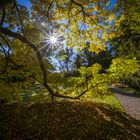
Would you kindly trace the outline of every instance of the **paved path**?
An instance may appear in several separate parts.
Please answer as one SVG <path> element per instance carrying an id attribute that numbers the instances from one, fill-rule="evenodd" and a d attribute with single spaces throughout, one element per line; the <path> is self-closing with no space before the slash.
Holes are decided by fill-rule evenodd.
<path id="1" fill-rule="evenodd" d="M 125 111 L 133 117 L 139 120 L 140 120 L 140 96 L 131 94 L 126 92 L 127 91 L 123 91 L 122 89 L 115 87 L 110 87 L 112 86 L 108 87 L 112 90 L 111 91 L 115 93 L 115 95 L 118 99 L 124 108 Z"/>

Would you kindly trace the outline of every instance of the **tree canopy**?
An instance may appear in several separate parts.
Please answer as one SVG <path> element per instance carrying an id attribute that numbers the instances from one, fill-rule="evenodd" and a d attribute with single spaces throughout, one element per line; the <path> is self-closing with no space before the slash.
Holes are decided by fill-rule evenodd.
<path id="1" fill-rule="evenodd" d="M 132 57 L 125 55 L 113 60 L 111 65 L 114 52 L 120 53 L 117 49 L 107 56 L 112 57 L 108 59 L 107 67 L 101 68 L 105 65 L 95 64 L 101 61 L 93 61 L 96 55 L 98 55 L 106 51 L 109 53 L 109 48 L 108 44 L 110 43 L 112 48 L 116 46 L 121 49 L 121 53 L 128 45 L 120 47 L 118 44 L 120 40 L 123 42 L 134 34 L 139 36 L 139 24 L 138 19 L 135 23 L 136 16 L 139 20 L 139 9 L 138 0 L 134 6 L 130 5 L 133 1 L 129 0 L 126 4 L 125 1 L 118 0 L 110 10 L 109 7 L 112 1 L 98 0 L 42 0 L 38 1 L 34 0 L 30 0 L 31 4 L 31 8 L 29 8 L 20 3 L 16 0 L 1 0 L 0 3 L 0 59 L 1 63 L 0 70 L 0 84 L 1 90 L 0 94 L 4 94 L 9 92 L 12 93 L 13 97 L 24 89 L 28 89 L 33 87 L 37 83 L 46 88 L 48 92 L 53 98 L 54 96 L 64 98 L 77 99 L 91 90 L 104 93 L 108 88 L 108 84 L 109 84 L 115 81 L 119 81 L 123 78 L 125 78 L 139 71 L 139 65 L 138 61 L 139 57 L 135 57 L 136 51 Z M 64 69 L 58 71 L 55 67 L 66 67 L 67 71 L 76 72 L 77 76 L 69 76 L 67 79 L 64 75 Z M 135 46 L 139 43 L 137 38 L 132 40 Z M 56 61 L 57 65 L 54 65 L 55 61 L 54 57 L 60 59 Z M 69 64 L 71 61 L 71 66 L 69 69 Z M 136 47 L 132 46 L 133 50 Z M 130 8 L 131 12 L 127 10 Z M 130 29 L 132 32 L 128 33 Z"/>

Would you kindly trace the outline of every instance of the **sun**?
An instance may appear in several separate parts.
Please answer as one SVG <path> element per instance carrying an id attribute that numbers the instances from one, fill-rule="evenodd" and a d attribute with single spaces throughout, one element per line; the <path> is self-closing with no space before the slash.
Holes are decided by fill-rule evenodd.
<path id="1" fill-rule="evenodd" d="M 42 37 L 43 38 L 42 42 L 44 42 L 44 46 L 53 47 L 58 47 L 59 45 L 59 39 L 57 38 L 59 38 L 57 34 L 53 33 L 48 33 L 50 34 L 45 33 Z"/>
<path id="2" fill-rule="evenodd" d="M 43 33 L 41 37 L 41 41 L 40 42 L 42 45 L 40 49 L 47 48 L 47 51 L 51 50 L 49 49 L 54 50 L 52 49 L 56 50 L 54 49 L 59 49 L 64 46 L 63 45 L 64 42 L 63 42 L 65 39 L 63 35 L 60 35 L 60 33 L 54 32 L 46 32 L 42 30 L 42 34 Z"/>
<path id="3" fill-rule="evenodd" d="M 51 36 L 50 39 L 50 43 L 55 44 L 57 42 L 57 38 L 53 36 Z"/>

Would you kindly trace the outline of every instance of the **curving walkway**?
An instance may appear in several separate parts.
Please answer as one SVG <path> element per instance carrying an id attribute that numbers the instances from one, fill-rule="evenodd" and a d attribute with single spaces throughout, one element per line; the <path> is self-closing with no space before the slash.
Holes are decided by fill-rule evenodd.
<path id="1" fill-rule="evenodd" d="M 115 87 L 109 86 L 109 88 L 114 94 L 115 92 L 115 95 L 122 105 L 127 114 L 129 114 L 136 119 L 140 120 L 140 96 L 133 94 L 127 93 L 127 92 L 122 90 L 122 89 Z"/>

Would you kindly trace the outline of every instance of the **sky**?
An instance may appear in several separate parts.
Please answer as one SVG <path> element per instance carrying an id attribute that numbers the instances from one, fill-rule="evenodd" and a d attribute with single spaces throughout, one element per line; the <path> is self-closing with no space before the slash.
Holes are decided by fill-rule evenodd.
<path id="1" fill-rule="evenodd" d="M 19 1 L 19 3 L 24 5 L 25 6 L 29 9 L 30 9 L 32 5 L 31 6 L 30 0 L 17 0 L 18 3 Z"/>
<path id="2" fill-rule="evenodd" d="M 112 10 L 114 7 L 117 1 L 118 0 L 111 0 L 111 2 L 108 8 L 108 10 Z"/>

